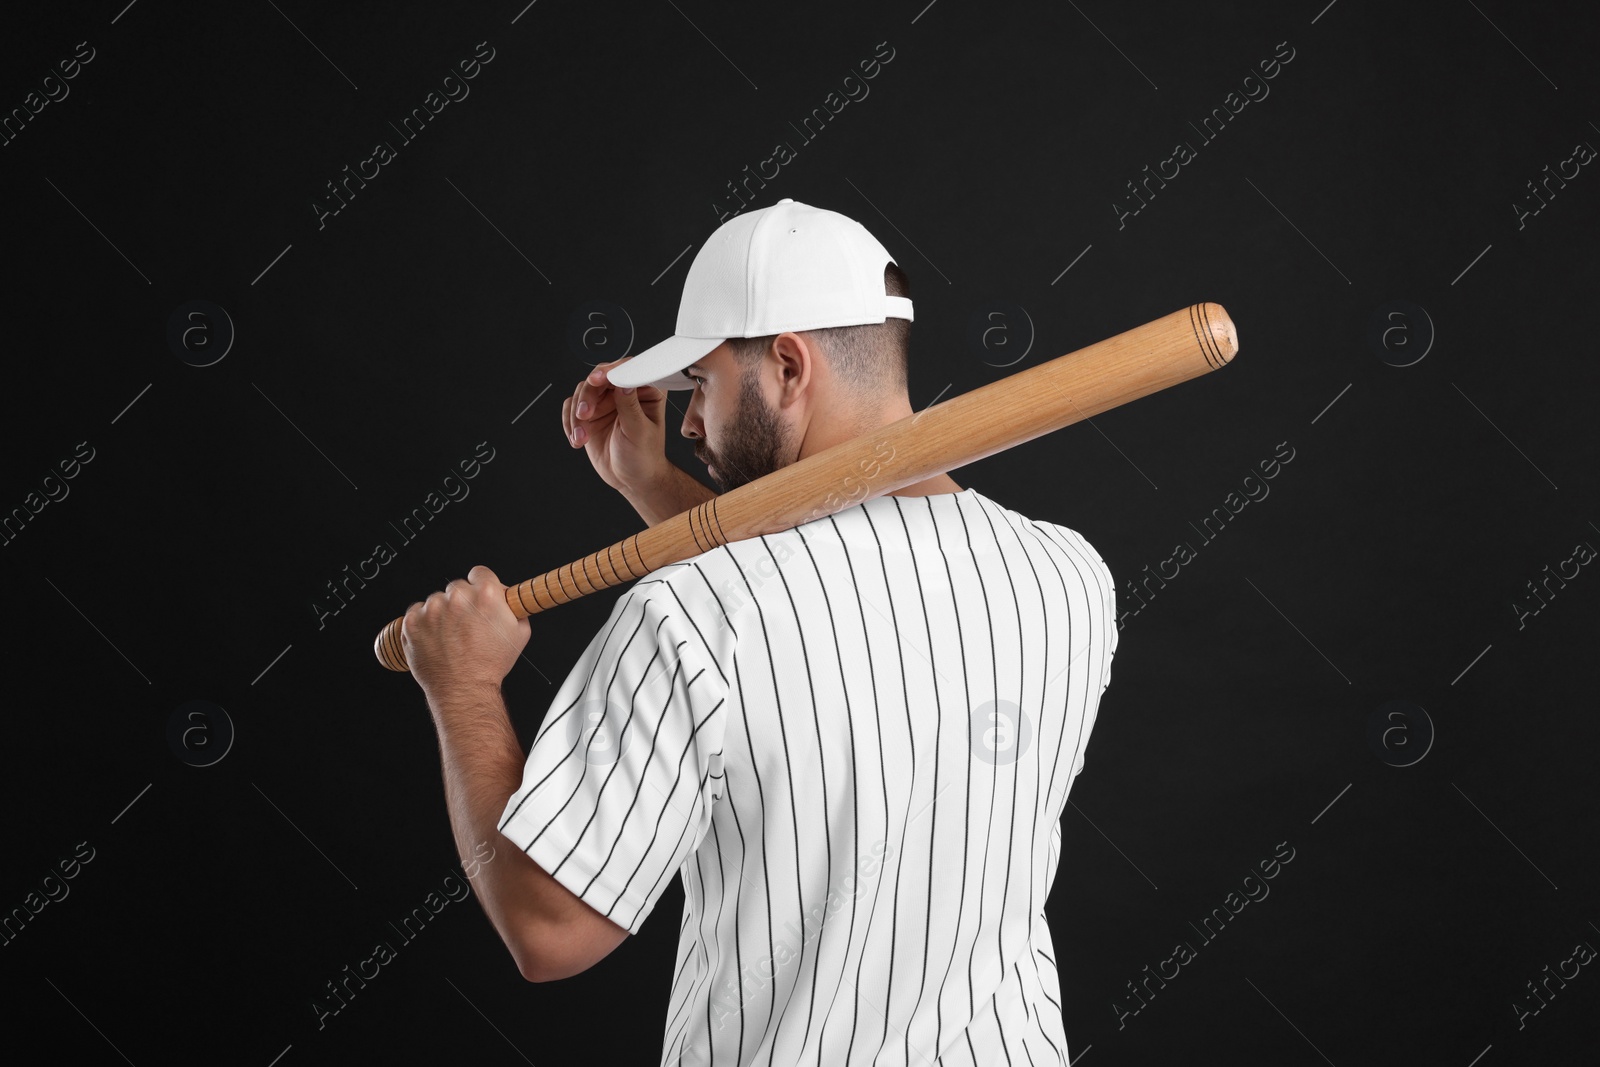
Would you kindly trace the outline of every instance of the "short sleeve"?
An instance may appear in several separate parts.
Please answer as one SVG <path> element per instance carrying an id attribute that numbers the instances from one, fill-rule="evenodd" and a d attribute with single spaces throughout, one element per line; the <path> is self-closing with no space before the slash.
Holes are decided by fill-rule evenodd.
<path id="1" fill-rule="evenodd" d="M 1103 601 L 1103 626 L 1109 637 L 1105 647 L 1104 664 L 1101 685 L 1102 693 L 1110 685 L 1112 661 L 1119 643 L 1120 627 L 1116 610 L 1116 598 L 1115 581 L 1108 567 L 1097 555 L 1096 557 L 1103 575 L 1104 584 Z"/>
<path id="2" fill-rule="evenodd" d="M 710 825 L 712 806 L 723 790 L 721 756 L 728 682 L 695 624 L 663 582 L 636 585 L 619 598 L 611 614 L 561 686 L 531 744 L 521 784 L 505 806 L 497 829 L 569 890 L 612 921 L 636 934 L 672 877 L 701 842 Z"/>
<path id="3" fill-rule="evenodd" d="M 1089 591 L 1093 607 L 1091 628 L 1098 632 L 1102 653 L 1099 686 L 1088 699 L 1084 717 L 1084 732 L 1088 735 L 1097 719 L 1100 700 L 1110 682 L 1112 662 L 1119 642 L 1119 625 L 1117 620 L 1115 581 L 1108 567 L 1099 554 L 1088 541 L 1074 531 L 1069 531 L 1074 542 L 1081 547 L 1091 565 L 1095 580 Z M 1071 774 L 1076 777 L 1084 767 L 1085 747 L 1079 745 Z"/>

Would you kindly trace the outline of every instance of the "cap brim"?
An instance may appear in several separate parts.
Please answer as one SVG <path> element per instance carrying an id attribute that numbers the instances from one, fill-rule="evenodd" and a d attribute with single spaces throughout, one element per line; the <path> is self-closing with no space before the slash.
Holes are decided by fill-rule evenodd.
<path id="1" fill-rule="evenodd" d="M 608 383 L 625 388 L 647 386 L 662 390 L 692 390 L 695 384 L 680 373 L 683 368 L 705 356 L 723 342 L 724 338 L 699 338 L 674 335 L 609 369 L 606 373 Z"/>

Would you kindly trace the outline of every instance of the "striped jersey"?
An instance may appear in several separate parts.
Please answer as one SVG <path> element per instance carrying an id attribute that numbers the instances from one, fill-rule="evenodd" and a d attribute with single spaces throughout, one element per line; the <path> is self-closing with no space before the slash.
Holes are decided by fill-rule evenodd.
<path id="1" fill-rule="evenodd" d="M 1077 531 L 1027 518 L 970 489 L 921 497 L 881 496 L 778 533 L 730 543 L 655 571 L 629 586 L 556 695 L 530 746 L 522 784 L 507 802 L 498 828 L 570 891 L 635 934 L 676 872 L 685 895 L 661 1065 L 1037 1065 L 1069 1063 L 1054 947 L 1043 910 L 1060 862 L 1061 816 L 1093 725 L 1118 639 L 1113 578 L 1099 555 Z"/>

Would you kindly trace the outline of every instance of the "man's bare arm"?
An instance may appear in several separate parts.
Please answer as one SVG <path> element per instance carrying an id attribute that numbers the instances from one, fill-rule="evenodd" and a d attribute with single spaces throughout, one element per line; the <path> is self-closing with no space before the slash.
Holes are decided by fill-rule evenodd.
<path id="1" fill-rule="evenodd" d="M 696 479 L 678 466 L 668 461 L 660 477 L 650 480 L 643 489 L 620 491 L 649 527 L 690 509 L 719 494 Z"/>
<path id="2" fill-rule="evenodd" d="M 497 823 L 508 799 L 521 784 L 524 758 L 497 685 L 429 692 L 428 697 L 438 733 L 447 804 L 457 847 L 464 856 L 486 841 L 493 845 L 492 859 L 476 865 L 471 878 L 480 903 L 526 979 L 543 982 L 577 973 L 596 963 L 625 939 L 629 931 L 599 915 L 496 830 Z"/>

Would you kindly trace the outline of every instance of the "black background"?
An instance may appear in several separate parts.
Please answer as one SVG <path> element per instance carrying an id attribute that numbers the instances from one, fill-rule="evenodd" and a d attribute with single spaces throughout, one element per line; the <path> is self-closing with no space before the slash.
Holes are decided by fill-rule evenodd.
<path id="1" fill-rule="evenodd" d="M 458 868 L 432 724 L 416 684 L 372 661 L 373 634 L 407 605 L 482 562 L 509 582 L 539 574 L 637 531 L 640 519 L 561 438 L 560 404 L 591 365 L 670 334 L 685 273 L 737 179 L 788 139 L 798 151 L 752 206 L 790 197 L 859 218 L 913 278 L 913 407 L 963 392 L 1203 300 L 1224 305 L 1241 336 L 1233 365 L 956 471 L 953 478 L 1026 515 L 1080 530 L 1120 580 L 1121 647 L 1064 825 L 1063 867 L 1049 905 L 1072 1055 L 1109 1063 L 1544 1063 L 1593 1052 L 1600 979 L 1587 966 L 1520 1027 L 1514 1004 L 1583 942 L 1598 946 L 1593 648 L 1600 581 L 1586 565 L 1535 614 L 1527 583 L 1600 539 L 1594 480 L 1596 165 L 1589 164 L 1518 225 L 1529 182 L 1599 139 L 1594 24 L 1585 5 L 1294 3 L 748 5 L 685 0 L 627 5 L 170 5 L 114 2 L 8 10 L 0 105 L 9 114 L 86 40 L 95 57 L 0 150 L 6 221 L 5 515 L 87 440 L 94 458 L 7 542 L 5 914 L 87 841 L 95 857 L 1 949 L 10 1042 L 39 1039 L 56 1059 L 102 1063 L 657 1062 L 682 896 L 675 880 L 644 930 L 583 976 L 526 984 L 475 901 L 453 904 L 320 1029 L 311 1001 Z M 541 618 L 505 692 L 523 743 L 614 600 L 602 593 Z M 194 767 L 168 742 L 168 720 L 191 699 L 222 707 L 237 734 L 219 763 Z M 470 489 L 403 548 L 387 530 L 484 441 L 494 452 Z M 1283 841 L 1296 857 L 1211 945 L 1189 931 Z M 495 58 L 409 145 L 391 128 L 482 41 Z M 1211 544 L 1191 530 L 1285 441 L 1295 457 Z M 1190 130 L 1283 43 L 1294 57 L 1210 144 Z M 894 56 L 811 144 L 791 129 L 883 43 Z M 313 602 L 384 539 L 397 558 L 320 628 Z M 314 204 L 381 139 L 398 157 L 320 226 Z M 1116 203 L 1182 139 L 1198 156 L 1119 229 Z M 224 331 L 213 313 L 187 349 L 166 339 L 175 311 L 194 299 L 224 308 L 236 334 L 224 359 L 202 368 Z M 1199 955 L 1136 1015 L 1127 985 L 1184 939 Z M 1130 588 L 1183 540 L 1198 554 L 1142 604 Z M 567 344 L 575 313 L 595 299 L 618 306 L 586 348 Z M 1368 741 L 1373 713 L 1399 699 L 1410 709 L 1383 745 Z M 701 475 L 669 411 L 669 456 Z M 973 324 L 999 322 L 987 348 L 969 343 Z"/>

